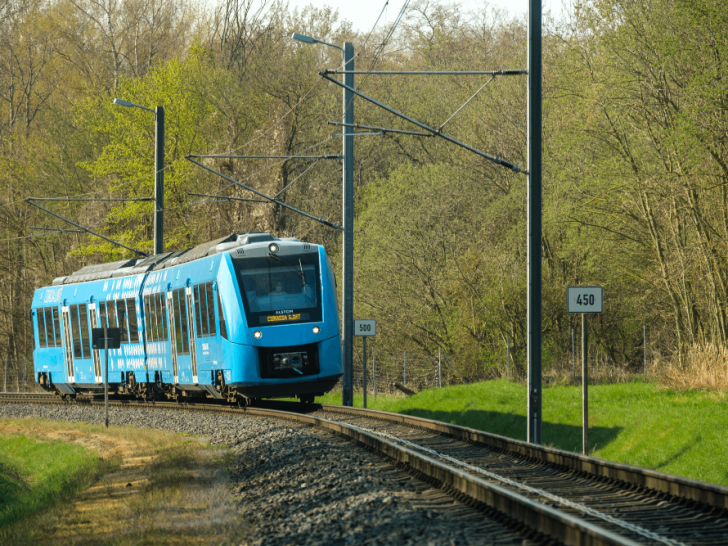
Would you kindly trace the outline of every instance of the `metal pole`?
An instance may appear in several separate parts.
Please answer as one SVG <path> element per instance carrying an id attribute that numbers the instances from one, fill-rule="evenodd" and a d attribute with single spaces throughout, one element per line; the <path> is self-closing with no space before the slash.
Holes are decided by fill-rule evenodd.
<path id="1" fill-rule="evenodd" d="M 366 337 L 362 337 L 363 345 L 363 408 L 367 409 L 367 385 L 366 362 Z"/>
<path id="2" fill-rule="evenodd" d="M 108 343 L 107 324 L 105 319 L 103 319 L 104 339 L 105 367 L 104 387 L 105 405 L 105 425 L 108 429 L 109 419 L 108 392 L 108 382 L 109 366 Z"/>
<path id="3" fill-rule="evenodd" d="M 4 388 L 3 392 L 7 392 L 7 374 L 8 360 L 6 357 L 4 362 L 5 366 L 4 375 Z"/>
<path id="4" fill-rule="evenodd" d="M 643 353 L 644 365 L 644 381 L 646 381 L 647 375 L 647 350 L 646 329 L 646 325 L 643 325 L 643 347 L 644 355 Z"/>
<path id="5" fill-rule="evenodd" d="M 354 94 L 344 87 L 343 98 L 343 122 L 350 125 L 343 128 L 343 225 L 344 232 L 343 241 L 343 287 L 342 310 L 343 318 L 342 341 L 343 390 L 343 406 L 353 406 L 353 249 L 354 191 L 354 107 L 353 102 Z M 344 47 L 343 57 L 344 63 L 344 70 L 348 72 L 354 70 L 354 48 L 353 43 L 347 42 Z M 351 89 L 354 85 L 354 75 L 347 72 L 344 76 L 344 83 Z"/>
<path id="6" fill-rule="evenodd" d="M 582 418 L 583 422 L 582 426 L 583 436 L 583 453 L 588 456 L 588 368 L 587 364 L 588 350 L 588 342 L 587 319 L 587 314 L 582 314 L 582 399 Z"/>
<path id="7" fill-rule="evenodd" d="M 406 385 L 406 350 L 404 353 L 403 376 L 403 383 L 405 387 Z"/>
<path id="8" fill-rule="evenodd" d="M 164 193 L 164 155 L 165 131 L 164 127 L 165 115 L 165 110 L 163 106 L 157 106 L 155 109 L 155 179 L 154 200 L 155 204 L 154 225 L 154 254 L 162 254 L 164 251 Z"/>
<path id="9" fill-rule="evenodd" d="M 506 347 L 507 367 L 507 380 L 510 381 L 510 356 L 509 345 L 509 341 L 506 337 Z"/>
<path id="10" fill-rule="evenodd" d="M 443 387 L 442 386 L 441 381 L 441 349 L 438 345 L 438 380 L 439 388 Z"/>
<path id="11" fill-rule="evenodd" d="M 373 388 L 374 400 L 376 401 L 377 392 L 376 387 L 376 378 L 375 357 L 375 347 L 372 347 L 372 356 L 373 360 L 372 364 L 373 376 Z"/>
<path id="12" fill-rule="evenodd" d="M 26 393 L 26 374 L 27 362 L 26 357 L 23 357 L 23 388 L 22 392 Z"/>
<path id="13" fill-rule="evenodd" d="M 529 0 L 528 31 L 528 201 L 527 211 L 528 265 L 528 413 L 527 437 L 529 443 L 542 444 L 542 255 L 542 128 L 542 4 L 541 0 Z"/>
<path id="14" fill-rule="evenodd" d="M 575 354 L 575 349 L 574 330 L 572 326 L 571 331 L 571 343 L 572 363 L 573 373 L 574 379 L 576 379 L 576 375 Z"/>

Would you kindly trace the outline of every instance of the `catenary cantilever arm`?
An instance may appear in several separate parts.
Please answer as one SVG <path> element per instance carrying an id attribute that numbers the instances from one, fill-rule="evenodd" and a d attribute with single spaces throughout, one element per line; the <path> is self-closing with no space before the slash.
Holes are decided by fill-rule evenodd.
<path id="1" fill-rule="evenodd" d="M 25 201 L 30 204 L 74 226 L 93 235 L 119 246 L 148 258 L 149 254 L 139 250 L 127 246 L 119 242 L 102 235 L 88 228 L 82 226 L 66 218 L 43 207 L 32 201 L 32 198 L 26 198 Z"/>
<path id="2" fill-rule="evenodd" d="M 343 228 L 336 224 L 322 218 L 319 218 L 298 209 L 269 196 L 244 184 L 205 165 L 196 161 L 189 156 L 186 156 L 186 159 L 204 169 L 218 175 L 228 181 L 256 194 L 257 195 L 271 202 L 293 211 L 327 226 L 338 230 L 343 231 Z"/>
<path id="3" fill-rule="evenodd" d="M 503 159 L 491 155 L 476 149 L 460 141 L 406 115 L 374 99 L 335 79 L 328 77 L 325 73 L 321 72 L 318 74 L 325 79 L 342 87 L 362 98 L 376 105 L 397 116 L 402 118 L 431 133 L 435 136 L 439 136 L 445 140 L 464 148 L 499 165 L 519 173 L 527 173 L 518 166 Z"/>

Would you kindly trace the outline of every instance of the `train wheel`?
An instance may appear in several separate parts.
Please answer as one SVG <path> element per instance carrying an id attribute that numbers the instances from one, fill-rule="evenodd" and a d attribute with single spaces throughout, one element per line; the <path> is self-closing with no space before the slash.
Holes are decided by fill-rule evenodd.
<path id="1" fill-rule="evenodd" d="M 315 396 L 313 395 L 301 395 L 300 398 L 301 403 L 306 404 L 313 404 L 315 401 Z"/>

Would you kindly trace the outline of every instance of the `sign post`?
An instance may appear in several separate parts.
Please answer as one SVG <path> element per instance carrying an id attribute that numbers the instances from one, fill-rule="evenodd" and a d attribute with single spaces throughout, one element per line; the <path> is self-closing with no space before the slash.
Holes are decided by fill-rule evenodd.
<path id="1" fill-rule="evenodd" d="M 354 328 L 355 336 L 362 337 L 363 347 L 363 407 L 367 409 L 367 384 L 366 361 L 366 338 L 372 336 L 376 335 L 376 320 L 354 320 Z"/>
<path id="2" fill-rule="evenodd" d="M 104 386 L 105 408 L 105 425 L 107 429 L 109 422 L 108 391 L 109 357 L 108 350 L 112 348 L 116 349 L 120 348 L 121 330 L 118 328 L 108 328 L 104 317 L 102 316 L 103 328 L 92 328 L 92 345 L 93 349 L 104 349 L 105 357 Z"/>
<path id="3" fill-rule="evenodd" d="M 587 364 L 588 352 L 588 343 L 587 314 L 595 314 L 603 312 L 603 291 L 602 287 L 567 287 L 567 308 L 569 313 L 581 313 L 582 317 L 582 418 L 583 422 L 582 427 L 582 447 L 584 455 L 588 455 L 588 368 Z"/>

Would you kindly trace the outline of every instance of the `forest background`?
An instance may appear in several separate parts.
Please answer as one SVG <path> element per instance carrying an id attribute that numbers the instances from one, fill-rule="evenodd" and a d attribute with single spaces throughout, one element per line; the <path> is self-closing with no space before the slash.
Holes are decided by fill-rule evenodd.
<path id="1" fill-rule="evenodd" d="M 234 153 L 276 155 L 341 153 L 340 129 L 326 123 L 341 120 L 342 92 L 317 74 L 322 68 L 341 68 L 339 50 L 291 41 L 293 31 L 339 45 L 354 42 L 357 70 L 491 70 L 526 66 L 526 23 L 487 7 L 473 14 L 452 3 L 416 0 L 395 24 L 357 33 L 328 8 L 289 9 L 284 3 L 231 0 L 203 3 L 181 0 L 0 0 L 0 358 L 16 363 L 32 356 L 31 300 L 34 290 L 85 265 L 133 257 L 132 253 L 83 233 L 39 231 L 37 227 L 72 228 L 24 202 L 27 197 L 133 198 L 153 196 L 154 120 L 149 112 L 112 106 L 115 97 L 149 107 L 166 107 L 165 250 L 179 250 L 235 232 L 262 231 L 322 244 L 339 260 L 340 233 L 279 207 L 263 203 L 204 199 L 189 193 L 256 197 L 185 161 L 185 154 Z M 571 367 L 571 333 L 579 319 L 566 313 L 565 291 L 568 285 L 603 285 L 606 311 L 590 320 L 592 352 L 606 367 L 637 372 L 643 364 L 643 326 L 648 327 L 650 360 L 671 369 L 688 370 L 697 357 L 725 363 L 728 283 L 728 15 L 718 0 L 593 0 L 580 3 L 565 21 L 547 20 L 544 33 L 544 142 L 543 329 L 545 374 Z M 471 380 L 506 375 L 505 342 L 509 343 L 515 379 L 525 378 L 526 320 L 526 178 L 436 138 L 391 134 L 355 139 L 355 316 L 378 319 L 377 349 L 385 353 L 416 352 L 435 359 L 440 346 Z M 341 164 L 337 160 L 207 160 L 208 165 L 318 217 L 341 223 Z M 516 164 L 526 164 L 526 77 L 498 77 L 446 125 L 448 134 Z M 488 80 L 483 77 L 365 76 L 355 77 L 358 89 L 436 128 Z M 152 202 L 72 202 L 47 205 L 55 211 L 136 249 L 152 251 Z M 357 98 L 355 120 L 365 125 L 414 130 L 413 126 Z"/>

